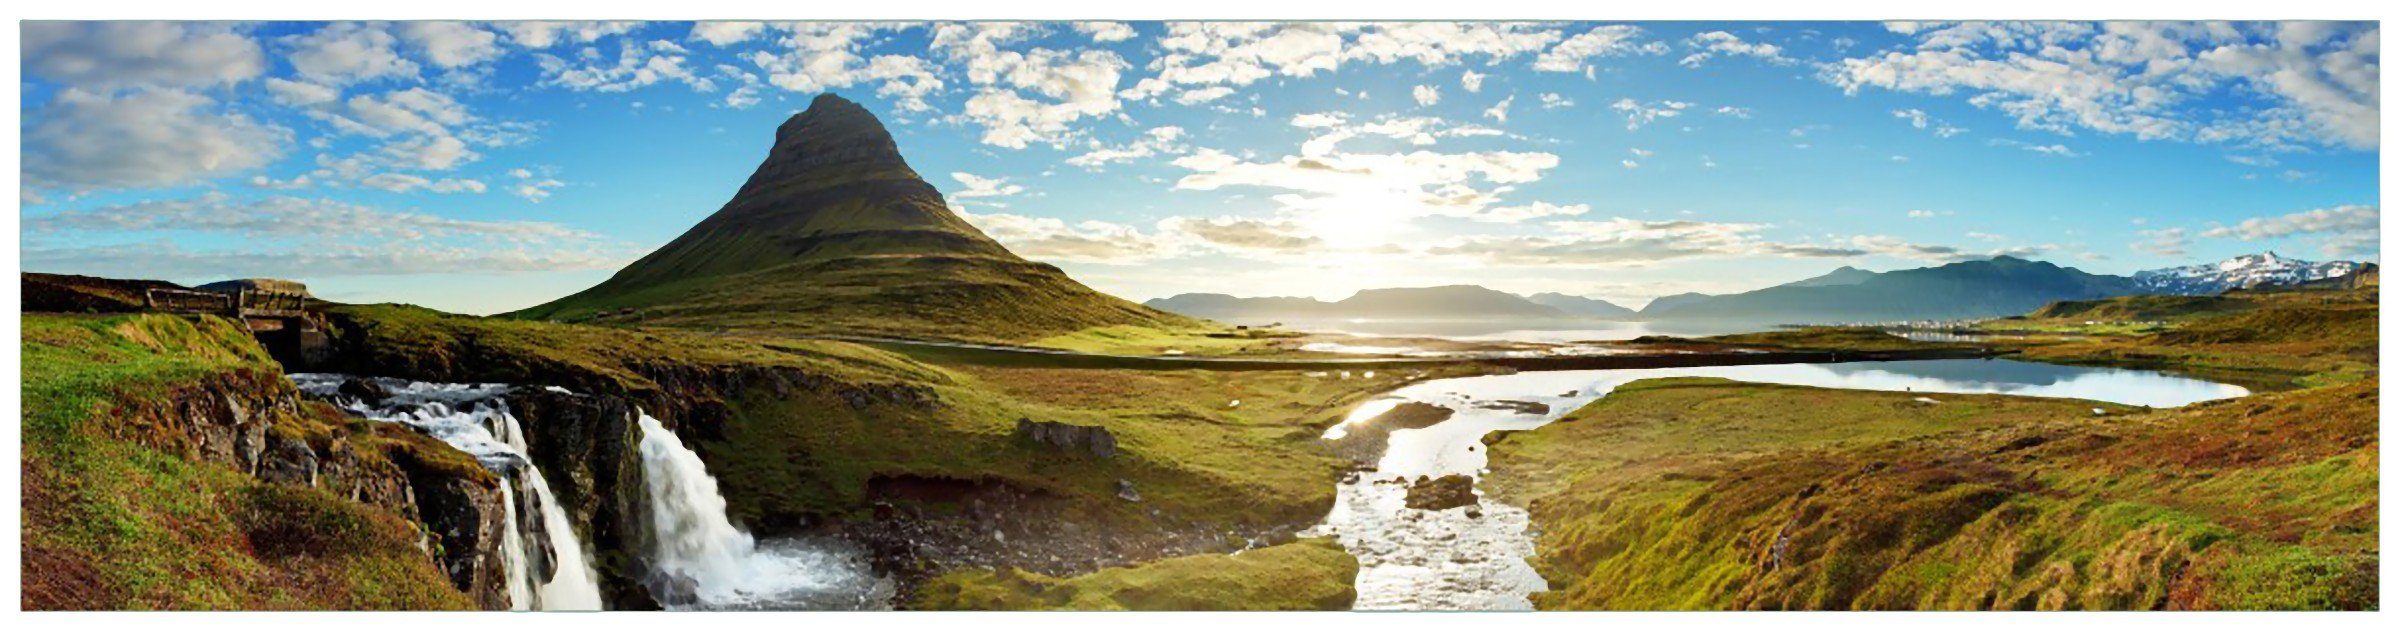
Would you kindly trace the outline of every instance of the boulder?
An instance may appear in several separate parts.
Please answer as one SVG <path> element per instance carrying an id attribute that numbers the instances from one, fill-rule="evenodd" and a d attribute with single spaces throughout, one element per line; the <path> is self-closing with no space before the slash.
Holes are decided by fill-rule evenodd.
<path id="1" fill-rule="evenodd" d="M 1473 489 L 1473 479 L 1465 475 L 1453 474 L 1437 478 L 1419 477 L 1408 489 L 1404 504 L 1409 508 L 1430 511 L 1439 511 L 1458 507 L 1478 505 L 1478 498 Z"/>

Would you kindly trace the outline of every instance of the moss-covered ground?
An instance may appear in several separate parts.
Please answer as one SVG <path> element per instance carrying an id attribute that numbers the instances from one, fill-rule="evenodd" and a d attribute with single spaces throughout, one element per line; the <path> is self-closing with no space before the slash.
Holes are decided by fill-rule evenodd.
<path id="1" fill-rule="evenodd" d="M 225 466 L 196 460 L 177 444 L 183 439 L 124 413 L 201 384 L 237 384 L 280 379 L 280 372 L 249 337 L 228 322 L 205 316 L 193 322 L 170 316 L 60 316 L 27 314 L 21 344 L 23 366 L 23 589 L 20 606 L 30 609 L 447 609 L 472 607 L 418 546 L 418 528 L 397 515 L 315 489 L 262 482 Z M 377 446 L 381 440 L 324 409 L 311 408 L 303 418 L 278 420 L 277 431 L 351 439 L 354 445 Z"/>
<path id="2" fill-rule="evenodd" d="M 1358 571 L 1357 560 L 1329 539 L 1311 539 L 1230 554 L 1210 554 L 1170 558 L 1132 567 L 1114 568 L 1064 579 L 1008 569 L 963 571 L 939 577 L 922 589 L 914 607 L 941 610 L 1092 610 L 1183 611 L 1210 610 L 1340 610 L 1349 608 L 1356 595 L 1351 583 Z"/>

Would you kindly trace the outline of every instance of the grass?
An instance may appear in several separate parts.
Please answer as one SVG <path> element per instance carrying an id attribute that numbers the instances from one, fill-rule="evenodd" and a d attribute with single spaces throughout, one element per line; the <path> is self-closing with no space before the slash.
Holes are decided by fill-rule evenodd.
<path id="1" fill-rule="evenodd" d="M 1108 569 L 1064 579 L 1013 570 L 969 570 L 935 578 L 917 597 L 916 608 L 943 610 L 1101 610 L 1176 611 L 1251 610 L 1345 610 L 1356 598 L 1351 583 L 1358 570 L 1357 560 L 1329 539 L 1312 539 L 1225 555 L 1198 555 L 1166 559 L 1134 567 Z"/>
<path id="2" fill-rule="evenodd" d="M 940 366 L 851 343 L 466 317 L 401 306 L 344 306 L 331 312 L 360 372 L 565 386 L 580 392 L 617 392 L 683 401 L 693 415 L 679 420 L 653 405 L 709 462 L 737 519 L 752 526 L 793 527 L 849 518 L 867 511 L 870 483 L 880 478 L 926 478 L 1005 486 L 1057 499 L 1095 524 L 1136 530 L 1161 522 L 1193 522 L 1260 527 L 1312 521 L 1328 509 L 1342 463 L 1315 439 L 1351 404 L 1406 382 L 1409 374 L 1386 371 L 1371 379 L 1300 371 L 1156 371 Z M 1114 459 L 1070 458 L 1016 440 L 1013 429 L 1019 417 L 1106 427 L 1121 447 Z M 921 409 L 858 395 L 907 391 L 924 392 L 939 404 Z M 1134 482 L 1145 501 L 1127 504 L 1114 496 L 1118 479 Z M 714 422 L 698 417 L 712 410 L 722 415 Z"/>
<path id="3" fill-rule="evenodd" d="M 1122 355 L 1161 355 L 1220 356 L 1289 354 L 1274 343 L 1300 336 L 1296 333 L 1263 329 L 1237 329 L 1212 322 L 1203 321 L 1189 326 L 1117 325 L 1090 328 L 1031 341 L 1028 345 L 1097 354 Z"/>
<path id="4" fill-rule="evenodd" d="M 444 609 L 472 607 L 420 549 L 418 527 L 393 513 L 318 490 L 267 483 L 194 456 L 190 438 L 171 422 L 180 398 L 209 389 L 289 389 L 263 350 L 230 323 L 208 316 L 192 321 L 157 315 L 101 317 L 27 314 L 22 341 L 23 373 L 24 587 L 21 606 L 31 609 Z M 304 408 L 296 416 L 258 410 L 282 431 L 317 440 L 353 440 L 365 447 L 381 443 L 320 409 Z"/>
<path id="5" fill-rule="evenodd" d="M 2084 335 L 2057 337 L 2019 337 L 2002 344 L 2013 347 L 2026 359 L 2059 363 L 2107 365 L 2170 370 L 2235 382 L 2261 390 L 2339 385 L 2371 377 L 2378 361 L 2376 326 L 2380 316 L 2374 288 L 2351 290 L 2228 293 L 2253 307 L 2195 315 L 2165 328 L 2124 335 Z"/>
<path id="6" fill-rule="evenodd" d="M 1534 564 L 1551 583 L 1535 603 L 1555 609 L 2376 609 L 2378 445 L 2373 294 L 2352 291 L 2247 295 L 2255 307 L 2192 315 L 2153 333 L 2025 343 L 2023 354 L 2038 359 L 2141 366 L 2181 371 L 2248 370 L 2282 377 L 2286 391 L 2162 410 L 2136 410 L 2084 402 L 1991 396 L 1935 395 L 1938 404 L 1917 403 L 1913 394 L 1831 390 L 1689 379 L 1639 381 L 1548 426 L 1495 438 L 1486 486 L 1504 499 L 1527 504 L 1539 536 Z"/>

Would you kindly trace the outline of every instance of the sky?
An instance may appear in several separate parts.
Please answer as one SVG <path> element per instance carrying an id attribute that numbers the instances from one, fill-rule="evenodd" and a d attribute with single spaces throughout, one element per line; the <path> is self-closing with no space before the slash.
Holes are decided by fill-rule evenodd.
<path id="1" fill-rule="evenodd" d="M 1361 288 L 1475 284 L 1518 293 L 1567 292 L 1635 306 L 1668 293 L 1744 291 L 1852 266 L 1887 271 L 2009 254 L 2112 275 L 2272 250 L 2293 258 L 2379 260 L 2379 26 L 2370 22 L 1769 23 L 1759 22 L 1020 23 L 496 22 L 284 23 L 22 22 L 21 262 L 25 270 L 199 282 L 255 276 L 299 279 L 330 301 L 411 303 L 472 314 L 534 306 L 594 284 L 719 209 L 766 154 L 775 127 L 823 91 L 855 99 L 884 119 L 910 163 L 968 220 L 1024 257 L 1054 263 L 1092 287 L 1138 301 L 1188 292 L 1342 298 Z"/>

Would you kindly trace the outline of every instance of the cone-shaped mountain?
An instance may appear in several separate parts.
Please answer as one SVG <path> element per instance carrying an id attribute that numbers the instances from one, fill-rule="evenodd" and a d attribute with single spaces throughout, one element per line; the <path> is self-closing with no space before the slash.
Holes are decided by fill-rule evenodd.
<path id="1" fill-rule="evenodd" d="M 779 127 L 770 154 L 726 205 L 679 237 L 592 288 L 515 314 L 519 317 L 560 321 L 628 323 L 792 333 L 832 333 L 997 341 L 1021 341 L 1093 327 L 1124 324 L 1189 325 L 1190 321 L 1092 290 L 1050 265 L 1021 259 L 949 210 L 940 193 L 907 165 L 889 131 L 863 106 L 827 93 Z"/>

